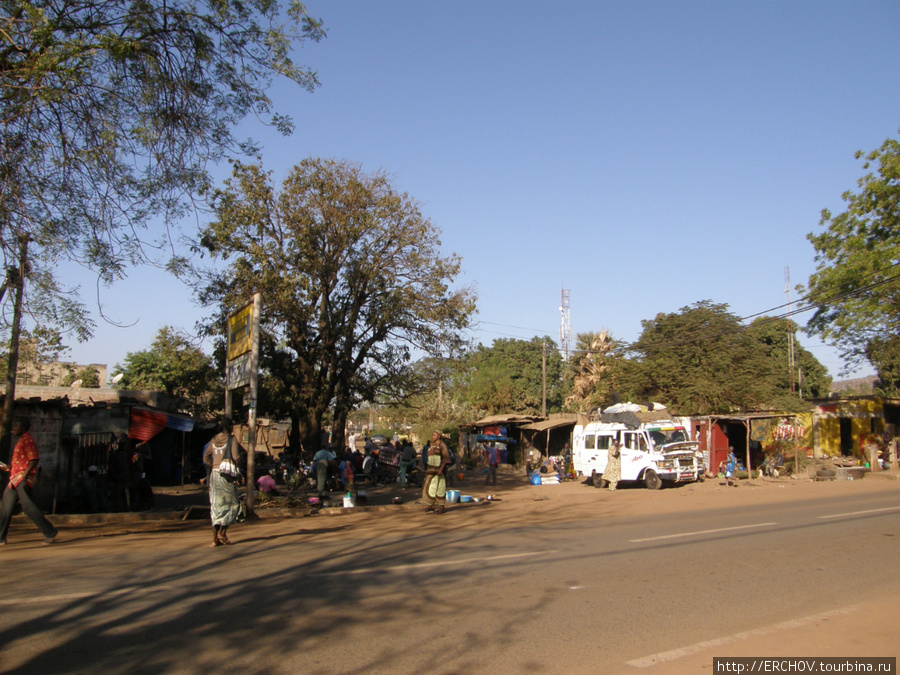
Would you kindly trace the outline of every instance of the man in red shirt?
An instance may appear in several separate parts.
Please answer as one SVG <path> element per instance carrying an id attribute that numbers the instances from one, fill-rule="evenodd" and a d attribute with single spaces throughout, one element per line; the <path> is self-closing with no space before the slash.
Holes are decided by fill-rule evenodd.
<path id="1" fill-rule="evenodd" d="M 42 532 L 45 544 L 52 544 L 58 533 L 57 529 L 49 522 L 32 499 L 30 493 L 39 460 L 36 444 L 30 433 L 30 421 L 27 417 L 15 420 L 12 430 L 12 435 L 20 436 L 13 453 L 12 461 L 9 470 L 10 477 L 2 498 L 2 510 L 0 510 L 0 545 L 6 544 L 6 538 L 13 511 L 17 503 L 21 503 L 23 511 Z"/>

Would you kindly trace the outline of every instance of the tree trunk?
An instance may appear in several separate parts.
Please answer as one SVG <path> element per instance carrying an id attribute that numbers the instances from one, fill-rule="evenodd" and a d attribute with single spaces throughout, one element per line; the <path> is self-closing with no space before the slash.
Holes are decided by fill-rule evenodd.
<path id="1" fill-rule="evenodd" d="M 299 421 L 299 417 L 296 415 L 291 415 L 290 418 L 289 444 L 291 451 L 299 456 L 302 456 L 302 450 L 300 430 Z"/>
<path id="2" fill-rule="evenodd" d="M 20 251 L 19 270 L 9 270 L 7 279 L 15 285 L 15 295 L 8 356 L 8 366 L 6 390 L 2 420 L 0 424 L 0 458 L 7 463 L 11 463 L 11 432 L 15 407 L 15 395 L 19 349 L 19 337 L 25 279 L 27 267 L 27 237 L 20 237 Z"/>
<path id="3" fill-rule="evenodd" d="M 301 442 L 304 450 L 304 454 L 311 457 L 322 448 L 321 437 L 321 428 L 313 428 L 309 427 L 301 437 Z"/>
<path id="4" fill-rule="evenodd" d="M 345 430 L 347 426 L 348 411 L 343 408 L 339 410 L 335 410 L 332 432 L 332 444 L 343 456 L 343 452 L 347 447 L 347 441 L 345 437 Z"/>
<path id="5" fill-rule="evenodd" d="M 314 411 L 308 409 L 303 411 L 296 411 L 292 418 L 292 423 L 296 421 L 299 440 L 303 455 L 308 461 L 322 446 L 322 428 L 321 419 L 318 419 Z"/>

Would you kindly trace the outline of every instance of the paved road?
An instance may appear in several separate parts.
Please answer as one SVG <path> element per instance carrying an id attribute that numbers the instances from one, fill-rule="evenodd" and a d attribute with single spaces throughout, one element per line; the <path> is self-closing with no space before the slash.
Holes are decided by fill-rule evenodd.
<path id="1" fill-rule="evenodd" d="M 525 519 L 500 504 L 437 516 L 408 512 L 396 517 L 353 516 L 261 522 L 234 530 L 242 539 L 234 547 L 206 548 L 207 530 L 195 525 L 168 525 L 155 533 L 71 530 L 62 544 L 50 548 L 24 543 L 2 549 L 0 671 L 19 673 L 265 672 L 290 673 L 478 673 L 711 672 L 713 655 L 896 656 L 900 592 L 900 502 L 896 488 L 806 497 L 788 503 L 734 502 L 714 511 L 684 509 L 631 513 L 606 498 L 572 518 Z M 692 499 L 690 494 L 664 491 L 662 506 Z M 638 491 L 624 498 L 658 499 Z"/>

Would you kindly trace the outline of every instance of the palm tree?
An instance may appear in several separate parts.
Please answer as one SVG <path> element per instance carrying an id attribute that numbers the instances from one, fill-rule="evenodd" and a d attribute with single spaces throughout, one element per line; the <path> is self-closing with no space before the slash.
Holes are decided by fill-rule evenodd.
<path id="1" fill-rule="evenodd" d="M 565 400 L 566 407 L 577 412 L 585 412 L 605 401 L 609 397 L 610 386 L 600 387 L 604 383 L 612 384 L 612 372 L 616 365 L 618 357 L 616 351 L 620 345 L 612 336 L 611 332 L 605 328 L 597 332 L 582 333 L 577 335 L 575 357 L 569 361 L 569 368 L 567 374 L 573 381 L 572 393 Z"/>

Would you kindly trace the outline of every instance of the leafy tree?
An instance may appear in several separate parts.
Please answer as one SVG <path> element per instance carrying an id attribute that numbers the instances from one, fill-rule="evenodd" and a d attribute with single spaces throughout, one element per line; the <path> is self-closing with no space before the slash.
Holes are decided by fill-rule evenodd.
<path id="1" fill-rule="evenodd" d="M 172 246 L 167 233 L 191 205 L 187 197 L 208 187 L 207 164 L 253 147 L 232 137 L 232 128 L 248 114 L 260 116 L 288 133 L 290 120 L 272 111 L 266 92 L 275 76 L 282 75 L 311 90 L 318 84 L 314 73 L 293 63 L 291 46 L 323 37 L 321 22 L 312 19 L 301 4 L 291 3 L 285 11 L 276 0 L 101 0 L 83 3 L 21 0 L 5 3 L 0 25 L 0 230 L 0 250 L 7 270 L 17 267 L 22 242 L 29 241 L 26 299 L 28 310 L 42 326 L 74 329 L 79 340 L 89 337 L 93 326 L 82 303 L 54 275 L 60 260 L 71 259 L 96 272 L 102 284 L 121 277 L 129 264 L 169 256 L 173 270 L 183 263 Z M 150 233 L 147 225 L 160 215 L 166 230 Z"/>
<path id="2" fill-rule="evenodd" d="M 630 361 L 623 377 L 625 392 L 637 400 L 661 402 L 681 414 L 705 414 L 769 408 L 792 409 L 800 403 L 794 399 L 789 406 L 775 384 L 772 363 L 763 344 L 740 324 L 739 319 L 726 309 L 728 305 L 702 301 L 674 313 L 657 315 L 656 319 L 643 321 L 643 333 L 630 349 L 636 357 Z"/>
<path id="3" fill-rule="evenodd" d="M 205 415 L 220 408 L 224 398 L 224 386 L 212 359 L 191 343 L 189 339 L 177 332 L 172 328 L 167 326 L 160 329 L 148 350 L 127 353 L 123 364 L 117 365 L 114 371 L 123 375 L 117 386 L 123 389 L 160 391 L 187 399 L 190 403 L 192 415 Z"/>
<path id="4" fill-rule="evenodd" d="M 847 205 L 845 212 L 835 215 L 823 209 L 820 224 L 826 231 L 808 236 L 816 251 L 817 269 L 808 282 L 808 300 L 818 308 L 805 329 L 811 334 L 818 335 L 839 348 L 843 356 L 853 364 L 859 364 L 865 356 L 869 342 L 886 340 L 900 332 L 900 197 L 900 141 L 888 138 L 880 148 L 865 155 L 857 151 L 856 158 L 864 158 L 863 169 L 868 171 L 858 182 L 859 192 L 846 191 L 842 196 Z"/>
<path id="5" fill-rule="evenodd" d="M 598 332 L 581 333 L 577 335 L 575 355 L 566 365 L 565 375 L 572 383 L 571 394 L 565 398 L 566 408 L 578 412 L 586 412 L 594 408 L 605 407 L 611 403 L 617 389 L 617 382 L 622 366 L 621 351 L 623 344 L 613 338 L 609 330 L 603 329 Z"/>
<path id="6" fill-rule="evenodd" d="M 893 397 L 900 396 L 900 337 L 894 335 L 884 338 L 878 337 L 872 338 L 866 346 L 866 356 L 877 372 L 880 383 L 879 390 L 882 394 Z"/>
<path id="7" fill-rule="evenodd" d="M 777 319 L 770 317 L 761 317 L 754 320 L 748 328 L 749 333 L 763 344 L 765 353 L 771 361 L 771 367 L 773 375 L 773 383 L 778 390 L 785 393 L 790 393 L 790 341 L 792 332 L 794 337 L 793 347 L 795 370 L 794 379 L 795 391 L 805 399 L 816 399 L 827 398 L 830 391 L 831 379 L 826 367 L 819 362 L 812 353 L 800 345 L 796 338 L 798 324 L 787 319 Z"/>
<path id="8" fill-rule="evenodd" d="M 409 428 L 413 436 L 422 440 L 428 439 L 433 430 L 439 429 L 451 439 L 456 438 L 459 428 L 479 417 L 478 412 L 470 408 L 454 394 L 460 368 L 458 358 L 426 357 L 412 364 L 412 373 L 406 393 L 397 403 L 382 409 L 382 415 L 396 422 L 394 429 L 404 429 Z"/>
<path id="9" fill-rule="evenodd" d="M 503 338 L 495 340 L 490 347 L 480 345 L 465 357 L 462 363 L 463 373 L 461 381 L 462 386 L 458 388 L 460 400 L 472 409 L 484 414 L 513 413 L 541 415 L 543 398 L 543 381 L 542 364 L 543 354 L 546 353 L 547 411 L 560 411 L 562 404 L 562 359 L 553 342 L 540 337 L 534 337 L 530 341 Z"/>
<path id="10" fill-rule="evenodd" d="M 456 255 L 442 256 L 437 230 L 408 195 L 397 192 L 383 173 L 366 174 L 356 164 L 309 158 L 290 171 L 277 192 L 260 166 L 235 163 L 232 178 L 214 196 L 216 219 L 203 233 L 200 245 L 217 259 L 230 262 L 227 269 L 211 271 L 198 297 L 203 304 L 219 308 L 222 314 L 243 304 L 255 291 L 261 293 L 261 368 L 283 383 L 295 435 L 307 451 L 318 449 L 325 417 L 330 411 L 337 442 L 341 442 L 348 414 L 359 401 L 393 398 L 410 371 L 412 353 L 438 355 L 457 348 L 475 305 L 471 289 L 450 289 L 461 265 Z M 209 332 L 220 331 L 219 322 L 208 325 Z"/>
<path id="11" fill-rule="evenodd" d="M 70 367 L 66 376 L 62 381 L 62 386 L 71 386 L 75 381 L 80 381 L 80 387 L 85 388 L 99 388 L 101 385 L 98 370 L 89 366 L 85 366 L 77 371 Z"/>

